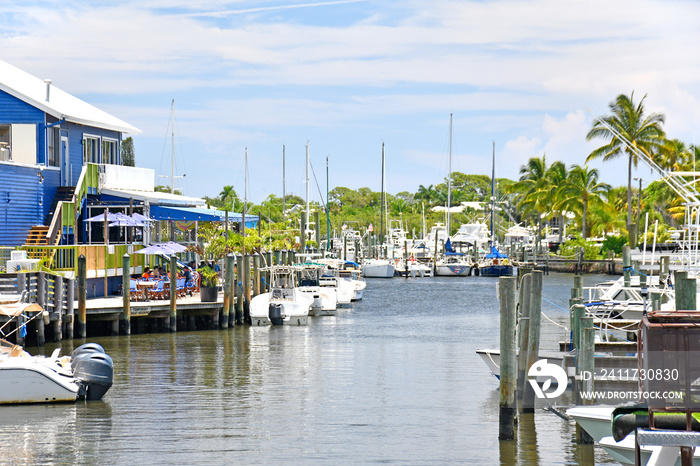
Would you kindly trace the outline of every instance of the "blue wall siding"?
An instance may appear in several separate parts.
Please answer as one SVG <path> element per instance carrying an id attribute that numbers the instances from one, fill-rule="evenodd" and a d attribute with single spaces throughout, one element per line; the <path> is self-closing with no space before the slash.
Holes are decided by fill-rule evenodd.
<path id="1" fill-rule="evenodd" d="M 9 163 L 0 163 L 0 246 L 15 246 L 25 244 L 28 232 L 33 225 L 44 225 L 44 219 L 51 206 L 59 181 L 59 172 L 55 170 L 42 170 L 43 182 L 38 174 L 39 167 L 16 166 Z"/>
<path id="2" fill-rule="evenodd" d="M 105 137 L 118 140 L 121 145 L 121 133 L 93 127 L 79 125 L 71 123 L 61 125 L 62 131 L 62 135 L 65 135 L 65 129 L 68 133 L 69 143 L 69 153 L 70 163 L 73 168 L 71 178 L 71 185 L 75 186 L 82 170 L 83 160 L 83 147 L 82 142 L 84 134 Z M 120 155 L 118 149 L 118 159 Z"/>
<path id="3" fill-rule="evenodd" d="M 46 134 L 45 127 L 45 116 L 44 112 L 10 95 L 3 91 L 0 91 L 0 124 L 36 124 L 37 146 L 37 163 L 44 163 L 45 159 L 45 138 Z"/>

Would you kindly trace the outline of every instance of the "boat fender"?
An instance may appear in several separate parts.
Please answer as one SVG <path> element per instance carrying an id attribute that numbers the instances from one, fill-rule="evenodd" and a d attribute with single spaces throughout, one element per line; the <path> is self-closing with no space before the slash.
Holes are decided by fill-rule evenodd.
<path id="1" fill-rule="evenodd" d="M 504 265 L 508 265 L 509 261 L 508 263 L 508 259 L 504 259 L 503 263 Z"/>

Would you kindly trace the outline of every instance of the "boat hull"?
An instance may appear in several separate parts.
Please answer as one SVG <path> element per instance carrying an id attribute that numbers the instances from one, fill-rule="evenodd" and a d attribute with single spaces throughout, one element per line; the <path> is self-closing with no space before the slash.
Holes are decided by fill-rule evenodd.
<path id="1" fill-rule="evenodd" d="M 479 274 L 482 276 L 488 277 L 513 276 L 513 265 L 500 265 L 491 265 L 483 266 L 479 267 Z"/>
<path id="2" fill-rule="evenodd" d="M 395 273 L 395 268 L 392 264 L 386 261 L 382 263 L 373 264 L 369 264 L 365 263 L 362 267 L 362 275 L 367 278 L 393 278 Z"/>
<path id="3" fill-rule="evenodd" d="M 79 395 L 80 386 L 74 378 L 61 375 L 39 364 L 28 364 L 24 361 L 7 360 L 0 368 L 0 404 L 37 403 L 63 402 L 76 401 Z M 14 364 L 21 361 L 22 365 Z"/>
<path id="4" fill-rule="evenodd" d="M 271 321 L 269 315 L 269 308 L 270 304 L 279 304 L 282 308 L 282 325 L 307 325 L 308 314 L 313 301 L 312 297 L 299 292 L 295 288 L 293 299 L 287 300 L 283 300 L 271 299 L 270 292 L 261 294 L 253 298 L 250 303 L 250 315 L 252 325 L 257 326 L 271 325 Z"/>
<path id="5" fill-rule="evenodd" d="M 467 265 L 436 265 L 436 276 L 468 276 L 470 272 L 470 267 Z"/>

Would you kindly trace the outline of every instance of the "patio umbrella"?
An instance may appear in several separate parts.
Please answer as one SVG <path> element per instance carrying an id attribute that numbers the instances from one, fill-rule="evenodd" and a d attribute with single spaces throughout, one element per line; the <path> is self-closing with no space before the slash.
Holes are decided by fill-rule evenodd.
<path id="1" fill-rule="evenodd" d="M 111 227 L 116 226 L 137 227 L 141 227 L 145 226 L 143 222 L 127 215 L 126 214 L 116 213 L 115 218 L 109 225 Z"/>
<path id="2" fill-rule="evenodd" d="M 105 214 L 103 213 L 98 215 L 84 220 L 84 222 L 104 222 L 105 218 Z M 107 215 L 107 221 L 111 222 L 115 222 L 118 218 L 117 215 L 119 214 L 108 212 Z"/>
<path id="3" fill-rule="evenodd" d="M 142 222 L 154 222 L 154 220 L 139 213 L 134 212 L 131 216 L 132 219 Z"/>
<path id="4" fill-rule="evenodd" d="M 157 255 L 161 254 L 170 255 L 185 251 L 186 247 L 173 242 L 168 243 L 164 243 L 154 244 L 136 251 L 134 252 L 138 254 Z"/>

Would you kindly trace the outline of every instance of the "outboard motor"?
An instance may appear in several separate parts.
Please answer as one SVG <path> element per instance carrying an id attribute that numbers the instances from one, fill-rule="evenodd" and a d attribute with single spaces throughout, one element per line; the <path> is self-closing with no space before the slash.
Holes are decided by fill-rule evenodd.
<path id="1" fill-rule="evenodd" d="M 321 311 L 323 307 L 322 303 L 322 299 L 320 295 L 321 294 L 313 294 L 313 302 L 311 308 L 316 311 Z"/>
<path id="2" fill-rule="evenodd" d="M 279 303 L 270 303 L 268 310 L 268 315 L 272 325 L 283 325 L 282 305 Z"/>
<path id="3" fill-rule="evenodd" d="M 101 346 L 93 343 L 89 343 L 81 346 L 75 350 L 72 354 L 71 366 L 73 371 L 73 376 L 80 381 L 85 390 L 82 396 L 88 400 L 100 400 L 112 385 L 113 381 L 113 362 L 110 356 L 106 354 Z"/>

